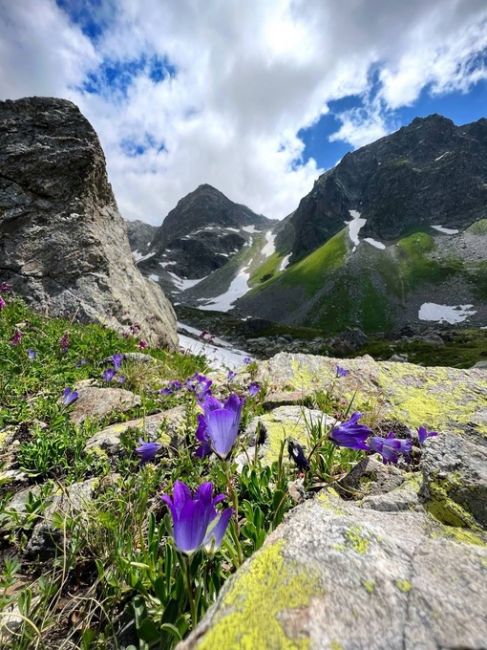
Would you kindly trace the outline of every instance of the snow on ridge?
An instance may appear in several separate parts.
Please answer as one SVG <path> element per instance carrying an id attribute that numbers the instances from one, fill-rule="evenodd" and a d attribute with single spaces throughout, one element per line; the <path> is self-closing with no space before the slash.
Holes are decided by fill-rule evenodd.
<path id="1" fill-rule="evenodd" d="M 440 160 L 445 156 L 450 153 L 452 152 L 448 151 L 435 158 L 435 162 Z"/>
<path id="2" fill-rule="evenodd" d="M 184 291 L 194 286 L 209 276 L 205 276 L 201 278 L 193 279 L 185 279 L 180 277 L 172 272 L 168 272 L 168 274 L 172 279 L 178 290 Z"/>
<path id="3" fill-rule="evenodd" d="M 141 261 L 143 261 L 152 257 L 156 254 L 154 253 L 149 253 L 145 255 L 136 250 L 132 252 L 132 254 L 134 258 L 137 263 Z"/>
<path id="4" fill-rule="evenodd" d="M 206 310 L 226 312 L 230 310 L 235 302 L 247 292 L 249 288 L 248 283 L 250 276 L 250 272 L 247 268 L 241 270 L 233 280 L 227 290 L 222 294 L 211 299 L 211 301 L 205 305 L 200 305 L 198 308 L 202 310 Z"/>
<path id="5" fill-rule="evenodd" d="M 158 275 L 154 274 L 150 274 L 148 277 L 155 282 L 158 282 L 160 278 Z"/>
<path id="6" fill-rule="evenodd" d="M 384 250 L 387 248 L 386 247 L 383 243 L 376 240 L 372 238 L 365 238 L 364 241 L 368 243 L 374 247 L 380 250 Z"/>
<path id="7" fill-rule="evenodd" d="M 349 210 L 349 213 L 352 218 L 352 220 L 348 222 L 344 222 L 349 226 L 349 235 L 351 240 L 354 245 L 353 252 L 356 249 L 360 242 L 359 235 L 361 228 L 365 225 L 367 220 L 365 218 L 361 218 L 360 213 L 356 210 Z"/>
<path id="8" fill-rule="evenodd" d="M 425 303 L 421 305 L 418 314 L 418 318 L 423 321 L 446 322 L 453 324 L 465 321 L 469 317 L 477 313 L 477 310 L 473 309 L 473 305 L 469 304 L 465 305 L 445 305 L 433 303 Z"/>
<path id="9" fill-rule="evenodd" d="M 275 242 L 277 235 L 272 232 L 274 231 L 270 230 L 265 233 L 266 242 L 261 251 L 262 255 L 266 257 L 270 257 L 275 251 Z"/>
<path id="10" fill-rule="evenodd" d="M 289 261 L 292 255 L 292 253 L 290 253 L 282 259 L 278 270 L 281 271 L 285 270 L 288 266 L 289 265 Z"/>
<path id="11" fill-rule="evenodd" d="M 246 226 L 242 227 L 242 230 L 247 233 L 252 234 L 259 232 L 256 228 L 255 225 L 248 225 L 250 226 Z"/>
<path id="12" fill-rule="evenodd" d="M 451 235 L 460 233 L 458 229 L 454 229 L 446 228 L 440 225 L 432 225 L 432 228 L 436 230 L 441 233 Z"/>

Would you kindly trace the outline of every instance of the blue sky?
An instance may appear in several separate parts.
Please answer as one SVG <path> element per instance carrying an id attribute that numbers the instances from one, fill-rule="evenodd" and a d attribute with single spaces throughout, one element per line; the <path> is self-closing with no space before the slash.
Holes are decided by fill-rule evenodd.
<path id="1" fill-rule="evenodd" d="M 282 218 L 294 209 L 320 173 L 337 163 L 345 153 L 392 132 L 416 117 L 438 112 L 461 124 L 487 116 L 487 2 L 483 0 L 409 0 L 406 4 L 387 0 L 350 0 L 350 4 L 326 0 L 206 0 L 205 4 L 187 0 L 23 0 L 19 2 L 0 0 L 0 98 L 13 98 L 36 94 L 69 98 L 76 103 L 98 133 L 106 157 L 109 176 L 122 215 L 158 224 L 180 198 L 202 183 L 211 183 L 231 198 L 273 218 Z"/>

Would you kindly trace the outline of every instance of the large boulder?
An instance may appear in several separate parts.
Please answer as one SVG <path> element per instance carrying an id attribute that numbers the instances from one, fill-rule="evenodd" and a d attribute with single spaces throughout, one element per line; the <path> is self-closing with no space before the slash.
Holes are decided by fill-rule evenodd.
<path id="1" fill-rule="evenodd" d="M 265 544 L 224 587 L 217 602 L 191 636 L 178 646 L 178 650 L 202 650 L 246 648 L 332 650 L 436 650 L 443 648 L 482 649 L 487 637 L 487 549 L 480 538 L 466 537 L 467 543 L 451 536 L 447 530 L 422 511 L 385 511 L 342 500 L 332 494 L 324 493 L 316 499 L 297 507 L 290 516 L 267 540 Z"/>
<path id="2" fill-rule="evenodd" d="M 107 177 L 104 155 L 94 129 L 73 103 L 60 99 L 34 97 L 0 103 L 0 279 L 13 283 L 15 293 L 22 295 L 29 303 L 51 315 L 74 317 L 81 321 L 97 321 L 119 330 L 131 322 L 140 323 L 142 336 L 154 344 L 177 345 L 175 315 L 169 302 L 156 284 L 143 278 L 134 263 L 128 241 L 126 224 L 120 215 Z"/>

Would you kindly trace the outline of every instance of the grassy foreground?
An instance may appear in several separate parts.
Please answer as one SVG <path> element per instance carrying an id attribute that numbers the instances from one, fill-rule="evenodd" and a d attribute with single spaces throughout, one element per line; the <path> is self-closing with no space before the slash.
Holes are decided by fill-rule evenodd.
<path id="1" fill-rule="evenodd" d="M 297 479 L 304 481 L 304 491 L 311 492 L 346 472 L 364 452 L 334 446 L 319 426 L 309 424 L 308 470 L 303 474 L 303 464 L 290 462 L 283 442 L 278 462 L 263 467 L 257 455 L 244 457 L 243 468 L 237 471 L 237 456 L 250 444 L 243 433 L 253 416 L 262 412 L 266 386 L 250 387 L 257 365 L 249 364 L 235 377 L 222 373 L 211 389 L 220 400 L 232 394 L 245 398 L 237 441 L 229 459 L 195 457 L 197 416 L 201 409 L 194 388 L 194 373 L 208 371 L 204 358 L 149 348 L 137 338 L 135 324 L 125 337 L 98 325 L 81 325 L 37 315 L 22 302 L 8 295 L 0 314 L 0 585 L 0 646 L 15 650 L 65 648 L 97 649 L 114 648 L 170 648 L 187 635 L 215 599 L 224 581 L 257 549 L 293 505 L 289 486 Z M 174 545 L 172 520 L 160 494 L 170 494 L 179 479 L 192 489 L 210 480 L 234 511 L 220 548 L 198 549 L 187 557 Z M 179 407 L 182 415 L 176 434 L 163 419 L 152 440 L 162 446 L 151 462 L 143 462 L 135 450 L 145 433 L 134 428 L 122 433 L 116 453 L 84 448 L 88 439 L 111 423 L 126 421 Z M 95 387 L 130 391 L 140 397 L 140 404 L 122 413 L 113 412 L 75 424 L 70 416 L 77 404 L 62 404 L 63 391 L 88 382 Z M 313 405 L 343 418 L 347 416 L 347 406 L 340 403 L 333 384 L 327 393 L 316 394 Z M 111 378 L 104 373 L 113 355 L 143 351 L 155 360 L 150 365 L 126 357 L 116 375 Z M 56 506 L 87 488 L 90 495 L 82 507 L 61 511 Z M 166 390 L 176 380 L 183 387 Z"/>

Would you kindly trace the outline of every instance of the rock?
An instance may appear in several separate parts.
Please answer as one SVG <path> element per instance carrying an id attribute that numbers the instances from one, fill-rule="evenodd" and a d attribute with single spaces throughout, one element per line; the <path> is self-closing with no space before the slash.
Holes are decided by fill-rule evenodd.
<path id="1" fill-rule="evenodd" d="M 399 487 L 387 492 L 383 494 L 372 494 L 363 498 L 361 503 L 363 507 L 371 508 L 379 511 L 390 512 L 406 511 L 415 509 L 420 510 L 422 509 L 418 495 L 416 482 L 414 479 L 405 482 Z"/>
<path id="2" fill-rule="evenodd" d="M 169 444 L 180 428 L 184 425 L 186 418 L 186 412 L 184 406 L 178 406 L 171 409 L 142 418 L 114 424 L 104 429 L 90 438 L 87 442 L 85 448 L 88 452 L 100 449 L 109 453 L 109 455 L 117 455 L 121 449 L 121 438 L 123 434 L 132 429 L 140 430 L 140 435 L 146 439 L 156 440 L 167 445 Z"/>
<path id="3" fill-rule="evenodd" d="M 269 464 L 278 460 L 281 444 L 284 439 L 290 438 L 303 446 L 306 450 L 310 451 L 310 441 L 309 432 L 310 426 L 317 425 L 321 426 L 324 432 L 332 426 L 337 420 L 318 410 L 295 406 L 283 406 L 275 409 L 270 412 L 253 419 L 244 434 L 254 443 L 259 430 L 264 432 L 264 442 L 259 445 L 259 456 L 264 464 Z M 238 456 L 237 463 L 241 464 L 246 462 L 246 454 Z M 256 448 L 252 447 L 247 450 L 247 454 L 252 458 Z M 287 459 L 287 449 L 284 455 Z"/>
<path id="4" fill-rule="evenodd" d="M 127 227 L 129 243 L 135 259 L 139 259 L 147 253 L 154 236 L 157 231 L 157 227 L 138 220 L 134 220 L 132 221 L 127 221 Z"/>
<path id="5" fill-rule="evenodd" d="M 444 523 L 450 525 L 476 528 L 480 527 L 487 528 L 487 442 L 483 439 L 467 439 L 461 436 L 446 433 L 426 440 L 423 450 L 421 465 L 423 479 L 422 496 L 426 502 L 426 508 L 437 518 Z"/>
<path id="6" fill-rule="evenodd" d="M 269 385 L 269 391 L 298 390 L 312 398 L 316 390 L 329 390 L 333 384 L 335 394 L 341 398 L 345 406 L 357 392 L 354 399 L 354 409 L 373 415 L 380 407 L 381 417 L 402 422 L 412 429 L 424 425 L 431 430 L 457 432 L 471 430 L 487 434 L 487 371 L 480 369 L 461 369 L 442 367 L 423 367 L 407 363 L 396 363 L 388 361 L 376 362 L 369 356 L 345 360 L 309 355 L 280 353 L 271 359 L 260 363 L 256 381 Z M 335 380 L 336 365 L 345 366 L 351 373 L 346 377 Z"/>
<path id="7" fill-rule="evenodd" d="M 100 388 L 87 386 L 80 388 L 78 392 L 79 396 L 70 408 L 69 418 L 74 424 L 79 424 L 88 418 L 93 419 L 100 419 L 112 413 L 118 413 L 127 411 L 141 403 L 141 398 L 128 390 L 117 388 Z"/>
<path id="8" fill-rule="evenodd" d="M 62 494 L 54 494 L 50 499 L 50 503 L 44 512 L 42 521 L 36 524 L 25 549 L 25 557 L 44 559 L 50 557 L 55 551 L 56 546 L 62 542 L 62 530 L 55 525 L 54 515 L 59 515 L 63 517 L 73 517 L 81 512 L 93 498 L 101 480 L 97 478 L 92 478 L 83 482 L 71 484 Z"/>
<path id="9" fill-rule="evenodd" d="M 310 397 L 300 391 L 276 391 L 266 395 L 263 405 L 266 410 L 271 410 L 281 406 L 296 405 L 305 405 Z"/>
<path id="10" fill-rule="evenodd" d="M 487 635 L 487 547 L 455 541 L 443 535 L 443 529 L 422 512 L 384 512 L 366 508 L 326 493 L 297 507 L 256 552 L 224 586 L 215 605 L 188 639 L 178 645 L 178 650 L 201 650 L 249 648 L 306 648 L 310 650 L 372 650 L 435 650 L 442 648 L 483 649 Z"/>
<path id="11" fill-rule="evenodd" d="M 385 465 L 371 456 L 367 456 L 358 462 L 352 469 L 339 483 L 339 489 L 343 496 L 348 497 L 353 496 L 380 495 L 391 491 L 398 487 L 404 482 L 405 478 L 403 473 L 393 465 Z"/>
<path id="12" fill-rule="evenodd" d="M 106 173 L 104 155 L 95 131 L 73 103 L 61 99 L 34 97 L 17 100 L 0 102 L 0 254 L 1 264 L 0 279 L 12 283 L 14 292 L 22 296 L 33 306 L 51 315 L 75 318 L 81 321 L 96 321 L 119 330 L 135 320 L 141 327 L 141 336 L 154 344 L 177 346 L 175 314 L 159 287 L 143 278 L 133 261 L 128 241 L 126 224 L 120 215 Z"/>

